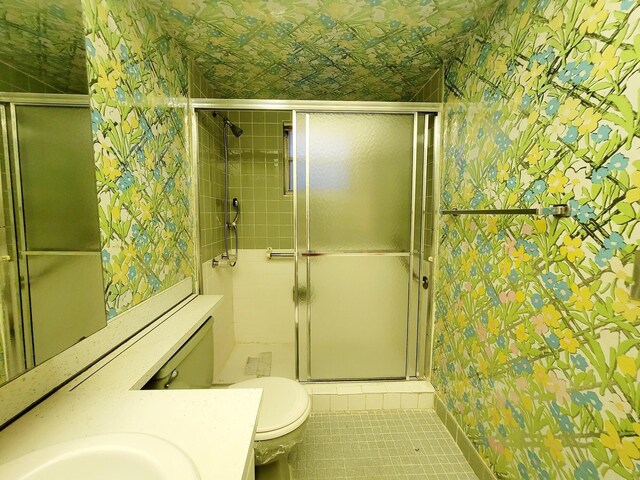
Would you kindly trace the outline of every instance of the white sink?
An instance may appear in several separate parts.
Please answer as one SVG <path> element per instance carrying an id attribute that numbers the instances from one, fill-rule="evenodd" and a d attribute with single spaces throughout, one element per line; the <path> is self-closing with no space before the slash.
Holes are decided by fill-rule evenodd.
<path id="1" fill-rule="evenodd" d="M 136 433 L 118 433 L 86 437 L 54 445 L 32 452 L 0 466 L 0 478 L 15 480 L 152 480 L 199 480 L 200 476 L 192 462 L 178 447 L 167 441 L 151 435 Z"/>

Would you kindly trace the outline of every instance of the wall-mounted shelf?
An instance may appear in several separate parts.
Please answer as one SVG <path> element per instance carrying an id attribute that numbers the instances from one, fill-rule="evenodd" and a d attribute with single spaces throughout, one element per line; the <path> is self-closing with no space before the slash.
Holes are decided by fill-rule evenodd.
<path id="1" fill-rule="evenodd" d="M 478 209 L 474 210 L 470 209 L 461 209 L 441 210 L 442 215 L 453 215 L 455 216 L 463 214 L 490 215 L 527 215 L 550 216 L 561 218 L 570 217 L 570 207 L 566 204 L 558 204 L 550 207 L 545 207 L 526 209 Z"/>

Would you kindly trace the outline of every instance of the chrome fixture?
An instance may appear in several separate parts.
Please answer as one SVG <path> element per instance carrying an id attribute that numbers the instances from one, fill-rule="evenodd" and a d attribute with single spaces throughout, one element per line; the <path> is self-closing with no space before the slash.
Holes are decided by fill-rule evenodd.
<path id="1" fill-rule="evenodd" d="M 229 120 L 226 116 L 219 112 L 215 111 L 213 111 L 213 117 L 220 116 L 223 120 L 225 125 L 229 126 L 236 137 L 240 137 L 243 133 L 243 129 L 240 128 Z"/>
<path id="2" fill-rule="evenodd" d="M 219 112 L 213 110 L 212 117 L 220 116 L 223 120 L 223 138 L 225 169 L 224 228 L 223 227 L 225 253 L 222 254 L 221 260 L 229 260 L 228 265 L 232 267 L 236 265 L 238 257 L 238 238 L 237 223 L 240 213 L 239 199 L 235 198 L 231 202 L 236 211 L 233 221 L 230 219 L 229 198 L 229 170 L 228 147 L 228 134 L 227 127 L 231 129 L 232 133 L 238 138 L 242 135 L 243 130 L 229 120 L 226 116 Z M 235 255 L 232 257 L 229 252 L 229 244 L 230 242 L 229 235 L 232 230 L 235 238 Z M 212 259 L 212 267 L 221 266 L 222 262 Z"/>
<path id="3" fill-rule="evenodd" d="M 500 215 L 518 215 L 525 214 L 529 215 L 550 216 L 564 218 L 570 216 L 570 207 L 566 204 L 558 204 L 550 207 L 545 207 L 526 209 L 479 209 L 475 210 L 469 209 L 462 209 L 442 210 L 441 213 L 446 215 L 447 214 L 456 216 L 462 214 L 477 214 Z"/>
<path id="4" fill-rule="evenodd" d="M 282 252 L 274 251 L 271 247 L 267 247 L 267 257 L 268 259 L 277 258 L 295 258 L 295 253 L 293 252 Z"/>

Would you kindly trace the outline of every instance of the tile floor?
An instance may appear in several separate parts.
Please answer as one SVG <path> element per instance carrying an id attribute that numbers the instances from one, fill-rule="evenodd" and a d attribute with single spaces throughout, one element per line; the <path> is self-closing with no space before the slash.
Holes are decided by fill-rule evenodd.
<path id="1" fill-rule="evenodd" d="M 458 447 L 435 412 L 435 410 L 408 410 L 357 412 L 312 413 L 309 419 L 304 441 L 292 461 L 292 480 L 366 479 L 371 480 L 416 479 L 460 480 L 477 478 Z"/>

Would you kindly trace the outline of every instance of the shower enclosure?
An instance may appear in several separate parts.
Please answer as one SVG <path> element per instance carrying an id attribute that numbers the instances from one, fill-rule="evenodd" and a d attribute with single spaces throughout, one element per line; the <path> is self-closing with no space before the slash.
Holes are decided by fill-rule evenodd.
<path id="1" fill-rule="evenodd" d="M 27 94 L 0 102 L 0 181 L 1 198 L 0 283 L 2 294 L 0 301 L 0 333 L 4 363 L 0 379 L 11 379 L 25 370 L 41 363 L 105 326 L 104 292 L 98 223 L 98 214 L 90 112 L 87 101 L 76 96 Z"/>
<path id="2" fill-rule="evenodd" d="M 432 277 L 434 253 L 435 208 L 438 148 L 439 105 L 402 103 L 392 104 L 369 102 L 305 102 L 245 101 L 247 110 L 283 110 L 289 105 L 292 113 L 294 238 L 293 251 L 268 251 L 280 263 L 290 261 L 294 274 L 292 289 L 295 314 L 290 327 L 294 329 L 296 377 L 302 381 L 405 379 L 426 377 L 431 339 Z M 196 108 L 243 109 L 243 101 L 207 101 L 195 102 Z"/>

